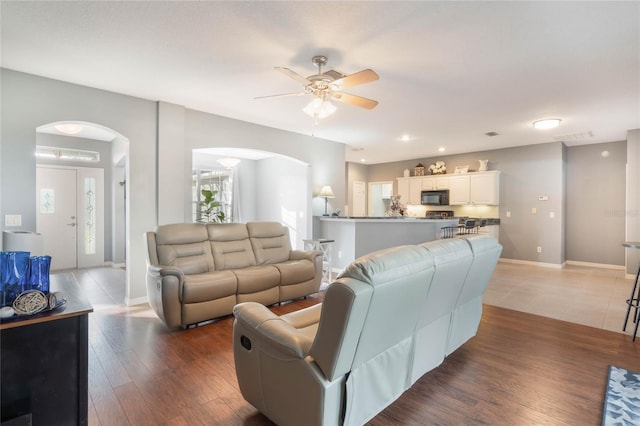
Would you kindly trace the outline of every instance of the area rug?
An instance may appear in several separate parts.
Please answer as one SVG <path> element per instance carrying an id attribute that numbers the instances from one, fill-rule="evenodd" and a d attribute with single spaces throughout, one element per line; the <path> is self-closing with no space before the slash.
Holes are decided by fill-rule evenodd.
<path id="1" fill-rule="evenodd" d="M 603 410 L 602 423 L 603 426 L 622 426 L 640 425 L 640 373 L 636 373 L 625 369 L 613 366 L 609 366 L 608 381 Z"/>

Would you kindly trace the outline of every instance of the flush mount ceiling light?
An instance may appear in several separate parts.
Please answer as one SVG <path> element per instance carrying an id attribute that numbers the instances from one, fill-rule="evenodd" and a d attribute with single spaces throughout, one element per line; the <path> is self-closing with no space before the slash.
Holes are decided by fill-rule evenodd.
<path id="1" fill-rule="evenodd" d="M 443 152 L 445 151 L 445 147 L 439 147 L 438 150 L 439 152 Z"/>
<path id="2" fill-rule="evenodd" d="M 405 142 L 406 142 L 410 141 L 411 137 L 407 134 L 403 134 L 400 138 L 400 141 Z"/>
<path id="3" fill-rule="evenodd" d="M 83 129 L 82 125 L 71 123 L 61 123 L 63 124 L 58 124 L 54 125 L 54 128 L 58 131 L 65 134 L 76 134 L 82 131 Z"/>
<path id="4" fill-rule="evenodd" d="M 546 119 L 540 120 L 533 122 L 534 129 L 535 128 L 541 130 L 545 129 L 549 129 L 557 127 L 560 125 L 561 119 L 554 118 L 552 119 Z"/>
<path id="5" fill-rule="evenodd" d="M 221 158 L 216 161 L 225 167 L 225 168 L 230 169 L 236 166 L 240 161 L 239 159 L 233 158 Z"/>

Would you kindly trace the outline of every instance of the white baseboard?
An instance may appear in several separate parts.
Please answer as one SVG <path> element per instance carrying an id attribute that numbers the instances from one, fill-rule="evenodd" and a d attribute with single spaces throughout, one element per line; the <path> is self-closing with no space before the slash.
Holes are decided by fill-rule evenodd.
<path id="1" fill-rule="evenodd" d="M 624 266 L 620 265 L 605 264 L 588 262 L 574 261 L 566 260 L 565 264 L 569 265 L 589 267 L 600 268 L 605 269 L 624 270 L 625 268 Z"/>
<path id="2" fill-rule="evenodd" d="M 125 305 L 130 306 L 144 304 L 148 303 L 148 298 L 145 296 L 141 297 L 135 298 L 130 299 L 126 297 L 125 298 Z"/>
<path id="3" fill-rule="evenodd" d="M 521 260 L 516 259 L 500 258 L 499 262 L 507 263 L 520 264 L 526 265 L 543 267 L 556 269 L 560 269 L 564 268 L 562 264 L 557 264 L 540 262 Z"/>
<path id="4" fill-rule="evenodd" d="M 116 268 L 122 268 L 126 267 L 126 263 L 115 263 L 111 262 L 111 267 Z"/>
<path id="5" fill-rule="evenodd" d="M 550 268 L 557 269 L 563 269 L 567 265 L 579 266 L 596 268 L 607 269 L 620 270 L 624 270 L 625 266 L 607 264 L 595 263 L 590 262 L 570 261 L 566 261 L 561 264 L 557 264 L 540 262 L 521 260 L 516 259 L 500 258 L 499 261 L 506 263 L 521 264 L 533 266 L 537 266 Z"/>

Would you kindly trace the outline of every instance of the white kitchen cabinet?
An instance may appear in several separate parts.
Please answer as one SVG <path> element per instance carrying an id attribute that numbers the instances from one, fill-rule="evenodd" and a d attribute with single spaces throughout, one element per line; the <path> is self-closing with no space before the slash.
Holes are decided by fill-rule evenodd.
<path id="1" fill-rule="evenodd" d="M 407 177 L 408 178 L 401 177 L 397 178 L 398 188 L 397 195 L 400 195 L 400 200 L 403 204 L 407 204 L 409 200 L 410 196 L 409 197 L 410 191 L 410 187 L 409 183 L 411 178 Z"/>
<path id="2" fill-rule="evenodd" d="M 470 181 L 469 189 L 470 193 L 470 204 L 495 205 L 499 205 L 499 171 L 491 171 L 469 175 Z"/>
<path id="3" fill-rule="evenodd" d="M 456 175 L 449 177 L 449 205 L 464 205 L 470 203 L 470 180 L 468 175 L 461 175 L 457 176 Z"/>
<path id="4" fill-rule="evenodd" d="M 445 189 L 449 189 L 449 176 L 430 176 L 422 178 L 422 190 L 432 190 Z"/>
<path id="5" fill-rule="evenodd" d="M 420 178 L 416 179 L 414 178 L 409 180 L 409 200 L 406 204 L 416 205 L 421 205 L 421 200 L 422 182 Z"/>

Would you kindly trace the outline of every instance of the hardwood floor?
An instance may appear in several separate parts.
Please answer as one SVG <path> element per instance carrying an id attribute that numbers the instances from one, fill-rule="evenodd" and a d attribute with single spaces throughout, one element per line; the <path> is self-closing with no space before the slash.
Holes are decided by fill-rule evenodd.
<path id="1" fill-rule="evenodd" d="M 445 360 L 443 364 L 423 377 L 397 401 L 371 420 L 370 425 L 460 425 L 464 424 L 555 425 L 600 425 L 608 364 L 640 371 L 640 342 L 633 343 L 628 335 L 493 306 L 486 305 L 478 334 Z M 108 268 L 73 271 L 96 311 L 90 315 L 89 382 L 89 425 L 268 425 L 273 424 L 243 399 L 237 386 L 231 347 L 232 317 L 226 317 L 212 323 L 188 330 L 173 331 L 166 328 L 146 305 L 127 307 L 120 303 L 124 277 L 122 270 Z M 321 302 L 322 294 L 273 308 L 278 315 Z"/>

